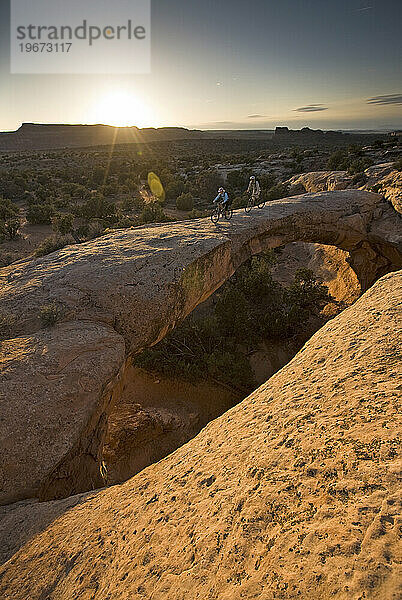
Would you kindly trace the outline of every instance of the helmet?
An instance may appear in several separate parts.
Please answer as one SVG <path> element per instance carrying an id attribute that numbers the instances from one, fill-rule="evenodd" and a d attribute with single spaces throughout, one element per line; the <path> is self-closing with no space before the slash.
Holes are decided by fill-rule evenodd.
<path id="1" fill-rule="evenodd" d="M 218 190 L 219 193 L 223 193 L 225 191 L 223 187 L 220 187 Z"/>
<path id="2" fill-rule="evenodd" d="M 255 176 L 253 174 L 250 178 L 250 180 L 255 180 Z"/>

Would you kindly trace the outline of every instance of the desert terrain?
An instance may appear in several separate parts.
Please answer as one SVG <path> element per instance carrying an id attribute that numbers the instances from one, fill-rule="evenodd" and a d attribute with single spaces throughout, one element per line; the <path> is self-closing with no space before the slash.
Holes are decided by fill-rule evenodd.
<path id="1" fill-rule="evenodd" d="M 158 165 L 148 147 L 119 143 L 112 158 L 96 135 L 92 147 L 80 148 L 81 132 L 75 133 L 68 148 L 45 147 L 58 137 L 48 129 L 35 149 L 0 154 L 1 177 L 0 360 L 0 592 L 6 600 L 103 600 L 139 598 L 284 599 L 397 600 L 400 596 L 400 450 L 402 238 L 400 144 L 386 139 L 348 147 L 345 139 L 307 132 L 301 136 L 279 131 L 264 139 L 236 139 L 164 132 L 157 135 Z M 232 192 L 234 218 L 213 225 L 209 217 L 213 192 L 222 182 Z M 265 206 L 245 213 L 244 185 L 254 171 L 263 185 Z M 37 132 L 25 127 L 18 135 L 36 138 Z"/>

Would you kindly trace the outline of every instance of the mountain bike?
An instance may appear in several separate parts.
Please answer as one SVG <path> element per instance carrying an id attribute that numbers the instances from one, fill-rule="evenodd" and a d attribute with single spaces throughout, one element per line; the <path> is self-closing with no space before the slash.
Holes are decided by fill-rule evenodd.
<path id="1" fill-rule="evenodd" d="M 245 211 L 247 213 L 249 213 L 254 206 L 259 206 L 257 207 L 261 209 L 265 206 L 265 202 L 261 197 L 261 201 L 259 201 L 259 197 L 252 194 L 251 194 L 248 199 L 247 206 L 246 204 Z M 257 199 L 257 204 L 256 202 Z"/>
<path id="2" fill-rule="evenodd" d="M 218 222 L 221 217 L 223 217 L 227 220 L 231 219 L 233 215 L 233 210 L 230 205 L 225 205 L 224 207 L 223 203 L 219 202 L 220 203 L 216 203 L 214 207 L 211 215 L 211 219 L 214 224 Z"/>

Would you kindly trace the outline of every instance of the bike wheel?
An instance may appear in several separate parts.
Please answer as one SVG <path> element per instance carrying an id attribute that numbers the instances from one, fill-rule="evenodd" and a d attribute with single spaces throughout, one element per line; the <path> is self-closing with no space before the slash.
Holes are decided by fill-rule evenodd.
<path id="1" fill-rule="evenodd" d="M 215 208 L 212 213 L 211 216 L 211 221 L 215 224 L 219 221 L 220 213 L 220 212 L 219 208 Z"/>
<path id="2" fill-rule="evenodd" d="M 224 215 L 226 220 L 230 220 L 232 218 L 233 214 L 233 209 L 229 207 L 230 208 L 226 209 Z"/>
<path id="3" fill-rule="evenodd" d="M 245 208 L 245 212 L 248 213 L 251 211 L 253 205 L 253 201 L 252 198 L 249 198 L 248 202 Z"/>

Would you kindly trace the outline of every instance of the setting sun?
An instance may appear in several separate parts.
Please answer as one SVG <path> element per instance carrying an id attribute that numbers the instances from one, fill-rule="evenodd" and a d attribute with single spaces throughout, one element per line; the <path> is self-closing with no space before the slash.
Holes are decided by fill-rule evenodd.
<path id="1" fill-rule="evenodd" d="M 93 106 L 89 113 L 89 118 L 92 122 L 105 124 L 120 127 L 131 126 L 135 125 L 141 127 L 147 126 L 151 125 L 153 116 L 149 107 L 146 103 L 137 96 L 129 92 L 121 90 L 115 90 L 104 95 L 95 106 Z"/>

